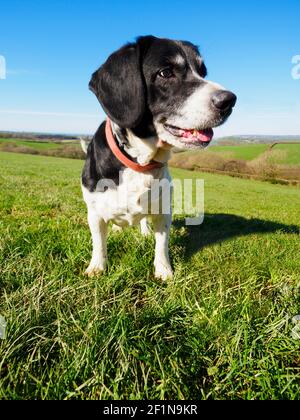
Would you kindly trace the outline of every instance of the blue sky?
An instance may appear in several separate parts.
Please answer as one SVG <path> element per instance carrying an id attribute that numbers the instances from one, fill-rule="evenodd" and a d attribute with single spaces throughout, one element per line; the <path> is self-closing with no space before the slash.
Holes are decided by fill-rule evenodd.
<path id="1" fill-rule="evenodd" d="M 173 0 L 169 1 L 155 0 L 100 1 L 92 0 L 16 0 L 0 1 L 0 55 L 6 58 L 7 74 L 6 80 L 0 80 L 0 130 L 14 130 L 74 133 L 93 133 L 104 115 L 97 100 L 88 89 L 89 76 L 116 48 L 140 35 L 152 34 L 161 37 L 190 40 L 201 47 L 209 72 L 208 78 L 222 84 L 235 92 L 238 97 L 238 104 L 230 121 L 217 131 L 217 135 L 252 134 L 300 134 L 300 81 L 292 78 L 292 57 L 300 54 L 300 0 L 274 1 L 225 1 Z"/>

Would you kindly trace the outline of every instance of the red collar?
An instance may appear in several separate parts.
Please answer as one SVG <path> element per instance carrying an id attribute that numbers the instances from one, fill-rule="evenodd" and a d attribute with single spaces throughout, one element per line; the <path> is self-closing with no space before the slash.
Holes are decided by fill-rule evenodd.
<path id="1" fill-rule="evenodd" d="M 111 123 L 109 119 L 107 119 L 105 131 L 108 144 L 112 152 L 117 159 L 127 167 L 137 172 L 146 172 L 157 168 L 161 168 L 165 165 L 164 164 L 159 162 L 153 161 L 147 165 L 143 166 L 139 164 L 134 162 L 124 155 L 117 144 L 112 132 L 111 125 Z"/>

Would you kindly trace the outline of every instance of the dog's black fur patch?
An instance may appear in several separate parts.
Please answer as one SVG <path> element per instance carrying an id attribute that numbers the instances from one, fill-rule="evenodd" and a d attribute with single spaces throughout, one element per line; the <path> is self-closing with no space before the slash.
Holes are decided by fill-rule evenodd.
<path id="1" fill-rule="evenodd" d="M 101 104 L 106 114 L 117 124 L 121 127 L 126 128 L 137 126 L 141 119 L 144 113 L 146 105 L 145 90 L 140 63 L 140 51 L 137 44 L 128 44 L 111 55 L 98 71 L 93 74 L 89 85 L 90 89 L 94 92 Z"/>
<path id="2" fill-rule="evenodd" d="M 90 192 L 94 192 L 96 190 L 97 184 L 101 179 L 110 179 L 117 185 L 119 185 L 119 171 L 125 168 L 125 167 L 113 154 L 107 143 L 105 132 L 105 122 L 103 122 L 97 131 L 88 147 L 86 162 L 85 163 L 82 174 L 82 183 Z"/>
<path id="3" fill-rule="evenodd" d="M 105 131 L 106 120 L 104 121 L 98 129 L 88 147 L 87 156 L 82 174 L 82 184 L 91 192 L 96 191 L 97 184 L 100 180 L 105 179 L 112 180 L 117 187 L 119 184 L 119 174 L 125 167 L 115 156 L 112 152 L 107 142 Z M 123 130 L 119 129 L 117 133 L 117 142 L 119 142 L 119 146 L 123 154 L 134 162 L 137 160 L 128 155 L 124 149 L 124 145 L 126 145 L 126 137 Z"/>
<path id="4" fill-rule="evenodd" d="M 134 133 L 143 138 L 151 136 L 155 133 L 153 125 L 153 117 L 159 115 L 162 119 L 171 114 L 175 107 L 179 105 L 202 83 L 193 76 L 193 71 L 197 73 L 202 77 L 206 77 L 207 71 L 196 46 L 186 41 L 177 42 L 166 39 L 160 39 L 152 36 L 138 37 L 136 43 L 127 44 L 110 56 L 107 60 L 92 76 L 89 86 L 98 99 L 107 115 L 120 127 L 133 129 Z M 172 80 L 164 80 L 159 78 L 158 71 L 166 67 L 171 68 L 177 76 Z M 182 64 L 177 63 L 177 57 L 182 57 Z"/>

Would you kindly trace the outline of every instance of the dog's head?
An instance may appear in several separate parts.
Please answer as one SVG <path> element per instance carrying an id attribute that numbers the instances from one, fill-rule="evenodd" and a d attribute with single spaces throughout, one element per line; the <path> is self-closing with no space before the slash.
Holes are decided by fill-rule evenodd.
<path id="1" fill-rule="evenodd" d="M 130 129 L 138 136 L 144 138 L 156 136 L 164 143 L 181 148 L 193 148 L 206 147 L 212 139 L 213 135 L 212 128 L 223 124 L 230 115 L 236 102 L 236 96 L 219 85 L 206 80 L 207 70 L 197 47 L 188 42 L 167 40 L 149 36 L 138 38 L 137 43 L 129 44 L 112 54 L 104 64 L 94 73 L 90 82 L 90 89 L 94 92 L 110 119 L 121 128 Z"/>

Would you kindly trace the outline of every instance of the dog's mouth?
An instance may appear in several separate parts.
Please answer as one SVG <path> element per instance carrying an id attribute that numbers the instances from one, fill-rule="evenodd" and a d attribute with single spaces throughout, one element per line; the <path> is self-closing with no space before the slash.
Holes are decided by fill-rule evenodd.
<path id="1" fill-rule="evenodd" d="M 212 128 L 207 128 L 203 130 L 191 129 L 184 129 L 167 124 L 164 124 L 164 128 L 171 134 L 179 139 L 183 143 L 190 146 L 195 145 L 195 146 L 199 145 L 205 147 L 209 145 L 213 138 L 214 133 Z"/>

